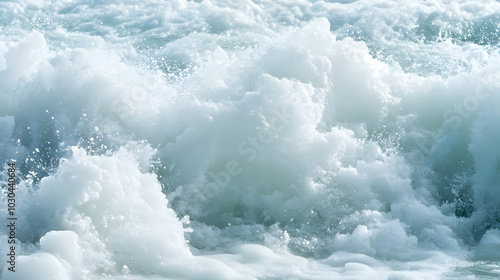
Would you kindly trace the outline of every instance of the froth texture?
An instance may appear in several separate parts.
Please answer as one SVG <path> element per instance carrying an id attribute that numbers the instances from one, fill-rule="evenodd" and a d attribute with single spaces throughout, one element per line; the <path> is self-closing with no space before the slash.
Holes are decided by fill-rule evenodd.
<path id="1" fill-rule="evenodd" d="M 498 226 L 499 95 L 498 21 L 496 1 L 427 2 L 409 1 L 402 6 L 396 1 L 182 1 L 153 1 L 100 3 L 49 1 L 42 3 L 19 1 L 0 3 L 0 12 L 6 15 L 0 22 L 0 161 L 3 167 L 15 159 L 18 175 L 17 273 L 3 269 L 2 279 L 452 279 L 467 277 L 482 270 L 497 276 Z M 0 249 L 7 252 L 8 231 L 1 229 Z M 7 219 L 6 207 L 1 207 L 0 218 Z"/>

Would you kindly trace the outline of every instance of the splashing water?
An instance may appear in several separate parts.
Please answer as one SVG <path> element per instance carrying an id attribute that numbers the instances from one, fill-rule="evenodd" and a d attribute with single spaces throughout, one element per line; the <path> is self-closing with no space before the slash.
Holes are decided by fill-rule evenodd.
<path id="1" fill-rule="evenodd" d="M 46 1 L 18 0 L 0 2 L 0 146 L 1 178 L 3 192 L 0 219 L 7 222 L 8 164 L 15 161 L 17 170 L 16 211 L 16 272 L 9 271 L 9 228 L 0 228 L 2 279 L 497 279 L 500 275 L 500 55 L 500 2 L 491 0 L 435 1 L 324 1 L 213 0 L 209 1 Z"/>

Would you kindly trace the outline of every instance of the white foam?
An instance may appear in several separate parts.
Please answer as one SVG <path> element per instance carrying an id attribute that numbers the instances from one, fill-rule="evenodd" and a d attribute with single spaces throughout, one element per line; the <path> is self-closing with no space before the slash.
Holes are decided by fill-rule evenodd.
<path id="1" fill-rule="evenodd" d="M 6 15 L 0 30 L 0 99 L 0 162 L 17 159 L 19 165 L 18 216 L 18 274 L 3 269 L 2 279 L 194 279 L 438 279 L 468 273 L 452 270 L 495 259 L 498 240 L 498 146 L 498 50 L 495 30 L 497 2 L 408 1 L 403 7 L 394 1 L 238 1 L 171 1 L 165 3 L 154 1 L 105 3 L 17 1 L 0 4 L 0 12 Z M 7 234 L 1 232 L 0 249 L 6 249 Z"/>

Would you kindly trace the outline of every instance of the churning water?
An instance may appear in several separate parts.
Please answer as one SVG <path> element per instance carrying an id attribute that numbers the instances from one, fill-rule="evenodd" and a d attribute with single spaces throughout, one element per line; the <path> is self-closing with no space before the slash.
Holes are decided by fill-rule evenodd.
<path id="1" fill-rule="evenodd" d="M 0 227 L 2 279 L 131 279 L 319 279 L 496 279 L 500 278 L 500 2 L 492 0 L 377 0 L 373 1 L 239 0 L 53 1 L 15 0 L 0 2 L 0 161 L 3 192 L 0 219 L 7 224 L 8 163 L 16 162 L 16 272 L 9 271 L 10 228 Z"/>

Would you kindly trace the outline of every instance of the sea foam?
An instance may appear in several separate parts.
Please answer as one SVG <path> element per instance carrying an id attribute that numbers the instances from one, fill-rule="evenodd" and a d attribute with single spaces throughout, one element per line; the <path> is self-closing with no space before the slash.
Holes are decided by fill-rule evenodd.
<path id="1" fill-rule="evenodd" d="M 158 1 L 95 3 L 56 1 L 45 2 L 19 1 L 1 3 L 0 60 L 0 160 L 4 167 L 14 159 L 17 163 L 17 272 L 3 269 L 2 279 L 424 279 L 488 278 L 498 276 L 498 196 L 499 122 L 499 75 L 497 2 L 409 2 L 403 6 L 394 1 L 238 1 L 175 1 Z M 0 251 L 8 251 L 8 232 L 0 230 Z M 0 218 L 7 220 L 7 207 L 1 207 Z"/>

